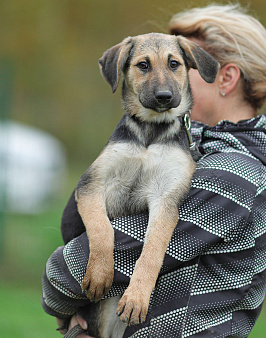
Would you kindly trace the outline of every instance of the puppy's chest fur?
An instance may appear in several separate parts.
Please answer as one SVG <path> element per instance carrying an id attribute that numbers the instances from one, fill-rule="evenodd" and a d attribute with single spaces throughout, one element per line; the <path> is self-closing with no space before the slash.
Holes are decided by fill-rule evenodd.
<path id="1" fill-rule="evenodd" d="M 180 196 L 185 195 L 187 188 L 187 183 L 185 178 L 189 171 L 194 170 L 193 161 L 188 150 L 187 139 L 178 119 L 173 124 L 157 125 L 139 123 L 131 118 L 124 117 L 120 122 L 103 151 L 93 164 L 88 169 L 83 178 L 88 183 L 87 187 L 93 194 L 101 185 L 101 191 L 104 191 L 104 198 L 108 217 L 113 218 L 125 215 L 142 212 L 151 208 L 156 208 L 156 204 L 167 198 L 171 194 L 174 203 L 178 203 Z"/>

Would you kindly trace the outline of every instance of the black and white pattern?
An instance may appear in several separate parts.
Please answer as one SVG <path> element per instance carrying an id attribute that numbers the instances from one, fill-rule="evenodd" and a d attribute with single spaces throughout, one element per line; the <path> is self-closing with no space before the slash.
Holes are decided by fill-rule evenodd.
<path id="1" fill-rule="evenodd" d="M 198 164 L 189 195 L 180 208 L 180 219 L 170 242 L 156 287 L 152 293 L 149 310 L 146 322 L 141 325 L 127 328 L 124 337 L 166 337 L 247 337 L 252 329 L 259 314 L 265 294 L 266 279 L 266 122 L 266 116 L 262 116 L 235 124 L 224 120 L 215 127 L 209 127 L 199 123 L 193 123 L 192 133 L 202 154 Z M 88 301 L 80 287 L 88 259 L 88 242 L 86 234 L 82 235 L 60 248 L 49 258 L 43 278 L 43 291 L 42 304 L 45 311 L 50 314 L 62 318 L 66 318 L 75 313 L 78 307 L 86 305 Z M 112 297 L 123 293 L 132 274 L 135 262 L 140 255 L 148 219 L 146 213 L 117 219 L 112 222 L 115 232 L 115 274 L 113 287 L 106 297 Z"/>

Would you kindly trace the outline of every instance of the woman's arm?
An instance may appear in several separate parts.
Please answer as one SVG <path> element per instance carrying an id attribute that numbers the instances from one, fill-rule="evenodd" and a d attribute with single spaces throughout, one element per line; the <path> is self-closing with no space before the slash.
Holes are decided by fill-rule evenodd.
<path id="1" fill-rule="evenodd" d="M 193 265 L 199 256 L 203 254 L 229 250 L 238 251 L 238 244 L 234 239 L 247 225 L 257 188 L 251 178 L 247 180 L 244 165 L 241 169 L 241 157 L 245 157 L 245 168 L 249 160 L 249 167 L 255 165 L 253 160 L 241 154 L 228 154 L 218 153 L 200 160 L 191 185 L 191 191 L 179 210 L 180 218 L 167 250 L 163 266 L 161 270 L 161 275 L 183 267 Z M 69 242 L 65 247 L 58 248 L 48 260 L 43 277 L 43 289 L 42 304 L 45 311 L 49 314 L 62 318 L 67 318 L 75 314 L 78 308 L 89 303 L 88 299 L 80 287 L 86 269 L 89 253 L 89 245 L 86 233 L 83 234 Z M 112 223 L 115 233 L 115 248 L 114 252 L 115 268 L 114 283 L 107 297 L 122 294 L 128 283 L 136 262 L 141 252 L 148 219 L 147 213 L 115 219 Z M 250 244 L 242 242 L 242 249 L 247 246 Z M 230 164 L 226 167 L 220 165 L 226 162 Z M 229 167 L 237 166 L 237 171 Z"/>

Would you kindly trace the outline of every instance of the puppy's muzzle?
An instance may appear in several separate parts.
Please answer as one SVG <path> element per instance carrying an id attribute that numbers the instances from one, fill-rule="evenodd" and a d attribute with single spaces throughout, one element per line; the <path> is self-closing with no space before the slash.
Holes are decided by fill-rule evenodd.
<path id="1" fill-rule="evenodd" d="M 172 100 L 173 96 L 173 95 L 171 91 L 158 91 L 156 92 L 155 93 L 155 98 L 157 101 L 159 105 L 165 106 L 170 104 Z"/>
<path id="2" fill-rule="evenodd" d="M 146 95 L 148 96 L 142 95 L 140 97 L 140 101 L 145 108 L 151 109 L 159 113 L 162 113 L 176 107 L 180 104 L 181 99 L 179 95 L 173 94 L 173 92 L 169 90 L 157 90 L 151 95 Z"/>

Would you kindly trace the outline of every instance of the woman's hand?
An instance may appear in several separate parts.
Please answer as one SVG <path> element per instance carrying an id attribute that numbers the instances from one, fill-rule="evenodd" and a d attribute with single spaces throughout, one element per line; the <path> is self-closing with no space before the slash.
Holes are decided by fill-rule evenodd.
<path id="1" fill-rule="evenodd" d="M 87 322 L 81 317 L 75 314 L 76 315 L 73 315 L 70 321 L 68 329 L 69 330 L 75 326 L 79 324 L 84 330 L 87 330 Z M 82 333 L 78 335 L 77 338 L 94 338 L 94 337 L 86 335 L 85 333 Z M 56 318 L 57 323 L 59 327 L 61 327 L 63 322 L 63 320 Z M 62 331 L 58 331 L 62 334 L 64 334 L 65 333 L 61 330 Z"/>

